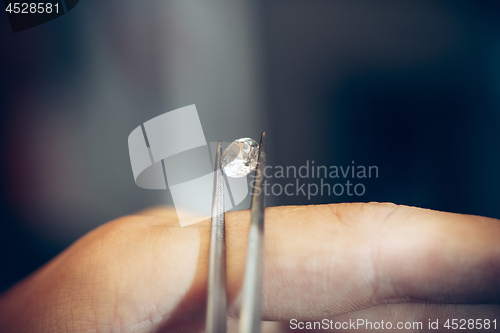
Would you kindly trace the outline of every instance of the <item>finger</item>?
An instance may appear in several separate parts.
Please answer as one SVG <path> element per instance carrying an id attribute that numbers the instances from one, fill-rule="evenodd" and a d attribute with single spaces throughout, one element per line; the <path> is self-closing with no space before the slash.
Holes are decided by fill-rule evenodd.
<path id="1" fill-rule="evenodd" d="M 499 222 L 493 219 L 436 212 L 387 204 L 341 204 L 319 206 L 270 208 L 266 210 L 264 291 L 264 317 L 269 320 L 309 319 L 322 318 L 390 302 L 424 301 L 439 302 L 494 302 L 498 300 L 498 250 Z M 179 227 L 174 211 L 158 209 L 154 214 L 124 218 L 101 227 L 86 236 L 5 296 L 0 303 L 0 313 L 15 313 L 24 324 L 41 321 L 48 325 L 76 317 L 79 324 L 121 326 L 138 325 L 143 328 L 176 327 L 181 331 L 190 324 L 203 328 L 208 258 L 209 223 L 205 222 L 184 228 Z M 249 211 L 227 213 L 227 241 L 228 295 L 231 302 L 230 315 L 237 318 L 244 265 L 249 216 Z"/>
<path id="2" fill-rule="evenodd" d="M 166 322 L 174 328 L 169 332 L 184 332 L 203 327 L 204 315 L 204 300 L 206 293 L 206 277 L 209 225 L 204 222 L 192 227 L 180 228 L 174 210 L 165 210 L 162 217 L 148 216 L 129 216 L 108 223 L 87 234 L 43 267 L 2 295 L 0 302 L 0 327 L 7 332 L 76 332 L 99 331 L 122 331 L 147 332 L 160 328 Z"/>
<path id="3" fill-rule="evenodd" d="M 498 220 L 481 217 L 446 213 L 389 204 L 376 204 L 372 203 L 270 208 L 266 210 L 265 241 L 264 310 L 265 320 L 285 320 L 296 317 L 307 319 L 339 314 L 385 303 L 418 302 L 492 303 L 500 301 L 500 242 L 500 225 Z M 245 230 L 241 223 L 249 219 L 249 213 L 245 211 L 227 215 L 228 273 L 229 293 L 238 293 L 241 287 L 245 248 Z M 240 303 L 236 301 L 230 309 L 231 315 L 237 315 Z"/>

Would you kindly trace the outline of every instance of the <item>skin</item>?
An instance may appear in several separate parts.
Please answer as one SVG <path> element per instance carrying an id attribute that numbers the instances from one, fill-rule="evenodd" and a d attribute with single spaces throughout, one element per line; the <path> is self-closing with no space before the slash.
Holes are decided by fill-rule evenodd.
<path id="1" fill-rule="evenodd" d="M 263 317 L 269 321 L 288 321 L 292 318 L 303 321 L 328 319 L 342 321 L 360 318 L 376 321 L 422 321 L 425 328 L 429 320 L 455 318 L 500 320 L 500 221 L 489 218 L 440 212 L 391 204 L 358 203 L 309 206 L 274 207 L 266 209 L 265 240 L 265 261 L 263 291 Z M 0 299 L 0 326 L 4 332 L 202 332 L 204 328 L 210 227 L 207 221 L 183 228 L 179 226 L 175 211 L 169 208 L 156 208 L 109 222 L 87 234 L 51 261 L 2 295 Z M 237 326 L 250 211 L 239 211 L 226 214 L 228 313 L 228 331 L 237 331 Z"/>

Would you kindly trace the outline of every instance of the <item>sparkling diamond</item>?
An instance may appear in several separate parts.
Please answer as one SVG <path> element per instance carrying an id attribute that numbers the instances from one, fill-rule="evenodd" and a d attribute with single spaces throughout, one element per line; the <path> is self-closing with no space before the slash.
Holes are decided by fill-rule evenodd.
<path id="1" fill-rule="evenodd" d="M 252 138 L 242 138 L 236 140 L 227 147 L 222 157 L 222 166 L 226 175 L 233 178 L 240 178 L 246 176 L 256 168 L 258 160 L 259 145 Z"/>

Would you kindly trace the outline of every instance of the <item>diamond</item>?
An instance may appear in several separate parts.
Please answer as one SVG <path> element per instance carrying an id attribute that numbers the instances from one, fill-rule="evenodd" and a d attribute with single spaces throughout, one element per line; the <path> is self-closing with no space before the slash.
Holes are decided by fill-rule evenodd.
<path id="1" fill-rule="evenodd" d="M 256 141 L 250 138 L 242 138 L 234 141 L 226 148 L 222 157 L 222 167 L 226 175 L 233 178 L 240 178 L 246 176 L 256 168 L 258 160 L 259 146 Z"/>

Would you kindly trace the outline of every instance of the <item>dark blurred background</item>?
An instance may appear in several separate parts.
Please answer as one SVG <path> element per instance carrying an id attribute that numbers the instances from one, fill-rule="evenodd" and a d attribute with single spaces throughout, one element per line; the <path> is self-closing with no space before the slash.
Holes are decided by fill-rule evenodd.
<path id="1" fill-rule="evenodd" d="M 303 196 L 271 196 L 268 205 L 305 204 L 354 201 L 385 201 L 446 211 L 500 218 L 500 3 L 496 1 L 283 0 L 261 1 L 240 0 L 145 2 L 126 0 L 85 0 L 68 14 L 41 26 L 13 34 L 5 14 L 0 14 L 0 109 L 1 115 L 0 292 L 12 285 L 57 254 L 84 233 L 109 220 L 152 205 L 172 203 L 169 191 L 144 190 L 135 185 L 128 155 L 127 136 L 139 124 L 165 112 L 196 103 L 207 141 L 230 141 L 246 135 L 257 140 L 262 129 L 269 132 L 269 164 L 298 167 L 311 160 L 322 166 L 377 165 L 380 177 L 363 181 L 367 192 L 362 196 L 316 196 L 308 200 Z"/>

